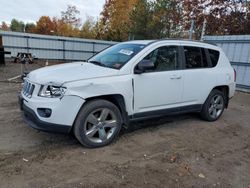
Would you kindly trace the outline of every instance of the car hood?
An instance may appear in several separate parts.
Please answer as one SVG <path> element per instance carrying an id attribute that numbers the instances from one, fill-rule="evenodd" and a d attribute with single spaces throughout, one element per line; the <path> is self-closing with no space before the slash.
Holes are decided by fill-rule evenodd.
<path id="1" fill-rule="evenodd" d="M 69 63 L 51 66 L 46 67 L 35 70 L 31 72 L 27 75 L 27 79 L 31 81 L 32 82 L 40 84 L 46 84 L 50 82 L 53 82 L 62 84 L 66 82 L 70 82 L 79 80 L 96 78 L 117 75 L 119 71 L 114 69 L 103 67 L 89 63 L 85 62 L 76 62 L 74 63 Z"/>

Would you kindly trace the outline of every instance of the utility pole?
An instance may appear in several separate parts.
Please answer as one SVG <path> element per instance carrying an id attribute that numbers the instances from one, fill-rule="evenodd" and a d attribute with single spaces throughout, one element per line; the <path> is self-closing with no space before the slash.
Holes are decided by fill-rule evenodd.
<path id="1" fill-rule="evenodd" d="M 194 31 L 194 19 L 192 19 L 191 22 L 191 26 L 189 32 L 189 40 L 192 40 L 192 36 Z"/>
<path id="2" fill-rule="evenodd" d="M 202 30 L 201 37 L 200 41 L 201 40 L 202 42 L 204 39 L 205 32 L 206 28 L 206 24 L 207 24 L 206 18 L 204 18 Z"/>

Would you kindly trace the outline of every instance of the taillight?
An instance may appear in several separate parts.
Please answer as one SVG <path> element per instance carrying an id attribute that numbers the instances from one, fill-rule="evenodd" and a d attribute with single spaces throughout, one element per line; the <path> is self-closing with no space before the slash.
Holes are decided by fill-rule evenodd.
<path id="1" fill-rule="evenodd" d="M 236 82 L 236 70 L 234 68 L 234 82 Z"/>

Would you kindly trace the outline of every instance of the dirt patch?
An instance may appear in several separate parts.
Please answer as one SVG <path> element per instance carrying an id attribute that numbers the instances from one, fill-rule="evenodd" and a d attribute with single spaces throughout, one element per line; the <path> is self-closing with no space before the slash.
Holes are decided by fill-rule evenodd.
<path id="1" fill-rule="evenodd" d="M 210 123 L 201 120 L 197 114 L 189 114 L 145 121 L 132 124 L 129 130 L 123 132 L 115 143 L 103 148 L 95 149 L 88 149 L 81 146 L 73 136 L 40 132 L 28 127 L 21 118 L 16 95 L 20 89 L 20 83 L 8 83 L 0 82 L 0 177 L 1 187 L 9 188 L 18 187 L 133 187 L 232 187 L 250 187 L 250 95 L 245 93 L 238 93 L 230 102 L 229 107 L 218 121 Z M 6 74 L 10 72 L 15 76 L 16 72 L 7 71 L 11 67 L 5 68 Z M 8 77 L 13 75 L 5 75 Z"/>
<path id="2" fill-rule="evenodd" d="M 13 59 L 12 61 L 8 61 L 5 66 L 3 65 L 0 66 L 0 82 L 2 82 L 7 81 L 7 80 L 18 76 L 22 74 L 22 64 L 18 63 L 13 63 Z M 29 71 L 31 71 L 40 68 L 45 67 L 46 63 L 46 60 L 35 60 L 34 63 L 27 65 Z M 64 62 L 54 61 L 48 61 L 48 66 L 55 65 L 63 63 Z M 11 80 L 13 82 L 20 82 L 21 80 L 22 79 L 19 78 Z"/>

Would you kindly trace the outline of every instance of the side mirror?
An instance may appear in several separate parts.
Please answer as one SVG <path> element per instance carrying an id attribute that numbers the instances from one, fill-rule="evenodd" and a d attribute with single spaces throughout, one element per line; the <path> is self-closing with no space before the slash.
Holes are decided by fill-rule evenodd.
<path id="1" fill-rule="evenodd" d="M 154 70 L 155 67 L 153 62 L 151 60 L 147 60 L 143 59 L 145 60 L 140 61 L 136 67 L 135 70 L 135 74 L 140 74 L 146 71 L 147 70 Z"/>

